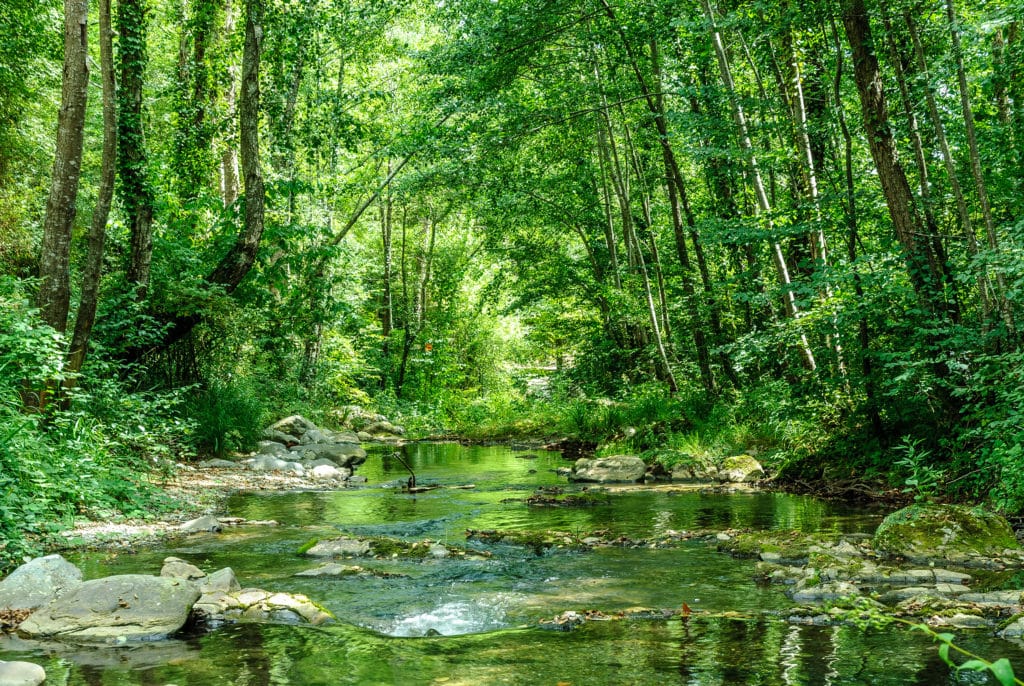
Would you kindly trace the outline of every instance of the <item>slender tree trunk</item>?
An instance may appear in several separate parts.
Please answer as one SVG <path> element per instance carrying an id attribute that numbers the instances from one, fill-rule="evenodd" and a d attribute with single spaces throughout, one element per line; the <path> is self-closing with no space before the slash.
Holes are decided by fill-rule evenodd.
<path id="1" fill-rule="evenodd" d="M 923 45 L 920 40 L 915 21 L 909 12 L 905 12 L 903 16 L 910 35 L 916 58 L 918 70 L 925 80 L 925 96 L 936 139 L 939 145 L 952 192 L 955 200 L 963 234 L 966 240 L 968 254 L 973 258 L 979 251 L 972 219 L 956 172 L 955 165 L 932 86 Z M 992 307 L 987 278 L 983 272 L 979 277 L 979 296 L 986 318 Z"/>
<path id="2" fill-rule="evenodd" d="M 117 12 L 118 34 L 118 55 L 120 78 L 118 121 L 118 162 L 121 190 L 130 236 L 130 254 L 127 276 L 128 282 L 134 285 L 136 299 L 144 299 L 148 291 L 152 253 L 153 192 L 150 184 L 143 121 L 143 85 L 146 66 L 148 60 L 146 45 L 148 20 L 145 0 L 119 0 Z"/>
<path id="3" fill-rule="evenodd" d="M 75 382 L 73 375 L 80 370 L 86 357 L 89 340 L 97 309 L 107 223 L 115 184 L 116 166 L 116 88 L 114 75 L 110 0 L 99 0 L 99 35 L 102 85 L 103 141 L 100 186 L 88 236 L 88 250 L 82 276 L 82 285 L 75 325 L 66 368 L 70 375 L 64 382 L 65 388 L 70 388 Z"/>
<path id="4" fill-rule="evenodd" d="M 769 233 L 773 228 L 770 217 L 771 205 L 763 181 L 748 131 L 744 112 L 737 96 L 730 69 L 727 55 L 708 0 L 702 0 L 708 18 L 713 46 L 716 53 L 723 82 L 732 101 L 733 111 L 741 146 L 746 151 L 757 202 L 755 214 L 763 214 L 768 225 Z M 773 239 L 771 243 L 772 257 L 780 283 L 784 289 L 784 304 L 787 315 L 795 319 L 799 313 L 784 254 L 778 241 Z M 798 346 L 804 366 L 811 371 L 816 370 L 816 363 L 805 334 L 801 333 Z"/>
<path id="5" fill-rule="evenodd" d="M 1013 132 L 1011 121 L 1011 109 L 1009 92 L 1007 86 L 1007 73 L 1005 53 L 1005 46 L 1003 30 L 1001 27 L 994 30 L 992 41 L 993 83 L 998 119 L 1005 135 L 1009 136 L 1012 144 Z"/>
<path id="6" fill-rule="evenodd" d="M 605 0 L 601 0 L 607 15 L 615 26 L 649 110 L 652 115 L 662 154 L 662 161 L 666 175 L 666 187 L 668 191 L 678 258 L 683 269 L 682 286 L 693 323 L 691 327 L 703 387 L 708 396 L 716 394 L 716 385 L 710 361 L 710 353 L 698 304 L 693 279 L 693 274 L 683 231 L 680 210 L 680 197 L 689 210 L 685 189 L 675 156 L 671 146 L 665 114 L 663 97 L 660 91 L 660 62 L 656 40 L 651 40 L 651 61 L 657 93 L 652 92 L 640 68 L 639 60 L 618 21 L 612 6 Z M 660 334 L 656 332 L 656 338 L 661 339 Z M 666 332 L 668 332 L 666 310 Z"/>
<path id="7" fill-rule="evenodd" d="M 83 148 L 88 79 L 87 55 L 88 5 L 87 0 L 64 0 L 64 59 L 61 102 L 58 118 L 57 143 L 50 188 L 44 219 L 39 269 L 40 285 L 36 299 L 43 321 L 59 332 L 65 332 L 70 304 L 70 248 L 73 224 L 75 216 Z"/>
<path id="8" fill-rule="evenodd" d="M 391 352 L 390 347 L 393 324 L 392 279 L 392 214 L 393 204 L 389 192 L 381 202 L 380 211 L 380 222 L 382 242 L 383 263 L 382 282 L 381 324 L 383 371 L 380 385 L 381 389 L 385 389 L 390 375 L 390 360 Z"/>
<path id="9" fill-rule="evenodd" d="M 988 247 L 993 252 L 998 251 L 999 245 L 981 164 L 973 113 L 971 105 L 954 0 L 946 0 L 946 8 L 954 56 L 957 68 L 957 75 L 961 106 L 966 132 L 972 173 L 983 218 Z M 1007 287 L 1001 271 L 996 270 L 996 297 L 997 307 L 1010 336 L 1015 336 L 1016 327 L 1012 309 L 1006 297 Z"/>
<path id="10" fill-rule="evenodd" d="M 408 367 L 408 361 L 412 348 L 424 326 L 425 321 L 427 297 L 427 289 L 431 274 L 436 232 L 436 221 L 429 214 L 425 219 L 423 245 L 417 259 L 417 275 L 416 288 L 412 295 L 413 300 L 411 315 L 407 315 L 404 332 L 402 357 L 396 383 L 396 396 L 401 399 Z"/>
<path id="11" fill-rule="evenodd" d="M 609 256 L 609 267 L 612 273 L 614 286 L 618 290 L 622 290 L 622 284 L 618 261 L 617 238 L 615 232 L 610 192 L 608 186 L 608 144 L 602 115 L 598 115 L 596 128 L 597 134 L 597 147 L 600 175 L 600 181 L 605 219 L 604 224 L 604 237 Z"/>

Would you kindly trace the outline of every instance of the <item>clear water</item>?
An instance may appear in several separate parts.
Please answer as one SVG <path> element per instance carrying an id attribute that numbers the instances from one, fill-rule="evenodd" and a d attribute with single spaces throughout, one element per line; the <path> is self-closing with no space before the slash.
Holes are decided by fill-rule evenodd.
<path id="1" fill-rule="evenodd" d="M 588 552 L 548 551 L 541 555 L 515 546 L 467 544 L 492 554 L 488 559 L 364 560 L 362 566 L 402 576 L 326 578 L 293 576 L 319 563 L 295 554 L 304 542 L 345 532 L 466 545 L 465 529 L 558 529 L 582 534 L 599 529 L 641 538 L 672 530 L 739 527 L 816 531 L 871 532 L 884 513 L 782 494 L 715 494 L 638 491 L 613 495 L 608 505 L 579 509 L 529 508 L 521 502 L 537 486 L 564 483 L 553 470 L 567 464 L 554 453 L 534 452 L 535 460 L 501 447 L 418 444 L 403 449 L 421 484 L 442 485 L 438 490 L 410 496 L 389 485 L 409 476 L 390 449 L 374 452 L 359 472 L 369 478 L 368 487 L 335 492 L 240 494 L 229 500 L 230 514 L 251 519 L 276 519 L 282 527 L 251 527 L 198 536 L 131 554 L 84 554 L 75 559 L 89 578 L 127 572 L 156 573 L 168 554 L 184 558 L 208 570 L 232 566 L 243 585 L 306 594 L 331 610 L 340 621 L 327 626 L 236 625 L 198 636 L 135 646 L 100 648 L 31 644 L 12 639 L 0 644 L 0 660 L 28 659 L 45 664 L 52 684 L 183 685 L 342 684 L 933 684 L 986 683 L 984 675 L 950 673 L 927 638 L 902 631 L 864 632 L 852 628 L 792 626 L 774 615 L 792 605 L 779 589 L 753 584 L 753 563 L 721 555 L 699 541 L 673 549 L 604 548 Z M 678 608 L 684 602 L 694 609 L 736 616 L 624 622 L 592 622 L 570 633 L 536 629 L 537 620 L 574 609 Z M 986 655 L 1009 657 L 1024 674 L 1024 649 L 979 633 L 961 632 L 960 642 Z M 470 484 L 474 489 L 444 488 Z"/>

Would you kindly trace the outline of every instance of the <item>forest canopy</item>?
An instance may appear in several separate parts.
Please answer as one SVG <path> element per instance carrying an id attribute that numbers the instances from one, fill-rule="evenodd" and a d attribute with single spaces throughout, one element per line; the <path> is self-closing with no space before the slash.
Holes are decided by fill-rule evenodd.
<path id="1" fill-rule="evenodd" d="M 599 440 L 657 461 L 660 451 L 758 451 L 785 484 L 881 481 L 919 496 L 981 501 L 1015 514 L 1024 508 L 1024 32 L 1020 0 L 848 0 L 795 2 L 574 0 L 0 0 L 0 481 L 9 492 L 1 534 L 9 558 L 58 519 L 86 511 L 149 511 L 144 475 L 197 455 L 250 449 L 266 419 L 296 409 L 325 420 L 353 403 L 398 414 L 418 436 L 445 432 L 480 438 L 557 434 Z"/>

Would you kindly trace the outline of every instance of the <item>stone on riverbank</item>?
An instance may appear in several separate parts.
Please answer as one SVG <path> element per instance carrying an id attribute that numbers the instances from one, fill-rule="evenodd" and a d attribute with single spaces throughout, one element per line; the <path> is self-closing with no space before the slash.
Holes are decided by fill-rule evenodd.
<path id="1" fill-rule="evenodd" d="M 670 479 L 675 482 L 696 483 L 750 483 L 765 478 L 764 468 L 754 457 L 745 454 L 726 457 L 717 462 L 707 457 L 699 457 L 677 451 L 669 451 L 658 455 L 657 459 L 659 464 L 670 464 Z"/>
<path id="2" fill-rule="evenodd" d="M 729 483 L 747 483 L 757 481 L 764 478 L 765 474 L 763 467 L 756 459 L 749 455 L 743 454 L 724 458 L 719 466 L 717 480 Z"/>
<path id="3" fill-rule="evenodd" d="M 643 478 L 647 468 L 643 460 L 637 456 L 617 455 L 601 458 L 589 459 L 581 458 L 574 464 L 571 480 L 578 481 L 603 483 L 622 482 L 636 482 Z"/>
<path id="4" fill-rule="evenodd" d="M 46 672 L 42 667 L 34 663 L 17 661 L 8 662 L 0 661 L 0 686 L 36 686 L 43 683 L 46 678 Z"/>
<path id="5" fill-rule="evenodd" d="M 221 522 L 217 517 L 210 515 L 205 515 L 179 525 L 178 530 L 183 533 L 216 532 L 220 532 L 223 527 Z"/>
<path id="6" fill-rule="evenodd" d="M 19 626 L 19 631 L 33 637 L 56 637 L 90 641 L 150 640 L 164 638 L 180 629 L 184 624 L 193 605 L 200 596 L 200 591 L 193 583 L 180 579 L 132 574 L 107 577 L 84 582 L 35 612 Z"/>
<path id="7" fill-rule="evenodd" d="M 1024 550 L 1017 541 L 1011 527 L 1003 517 L 976 507 L 953 505 L 925 505 L 917 504 L 894 512 L 885 518 L 874 535 L 873 544 L 876 550 L 887 555 L 902 557 L 915 562 L 950 561 L 962 564 L 978 564 L 984 566 L 995 566 L 1004 562 L 1024 564 Z M 992 558 L 999 558 L 1000 562 L 995 562 Z"/>
<path id="8" fill-rule="evenodd" d="M 25 610 L 34 610 L 45 605 L 78 586 L 82 583 L 83 575 L 81 571 L 58 554 L 33 559 L 20 566 L 0 582 L 0 609 Z"/>

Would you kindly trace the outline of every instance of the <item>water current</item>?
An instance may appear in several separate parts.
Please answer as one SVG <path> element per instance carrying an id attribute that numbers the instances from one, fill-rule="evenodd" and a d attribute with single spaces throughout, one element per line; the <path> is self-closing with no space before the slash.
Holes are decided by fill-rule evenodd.
<path id="1" fill-rule="evenodd" d="M 466 529 L 563 530 L 582 537 L 598 529 L 638 539 L 676 531 L 735 528 L 871 533 L 886 512 L 785 494 L 680 492 L 639 489 L 613 494 L 606 504 L 583 508 L 532 508 L 521 502 L 539 486 L 566 485 L 553 471 L 567 464 L 555 453 L 532 451 L 531 456 L 506 448 L 423 443 L 404 446 L 402 454 L 416 472 L 418 483 L 442 487 L 412 496 L 397 487 L 409 474 L 390 448 L 375 450 L 358 472 L 368 478 L 367 486 L 339 491 L 238 494 L 227 503 L 231 516 L 281 522 L 279 527 L 241 527 L 218 534 L 202 534 L 127 554 L 83 553 L 71 558 L 91 578 L 121 573 L 158 573 L 164 556 L 179 556 L 209 571 L 230 565 L 244 586 L 305 594 L 331 611 L 338 621 L 318 627 L 266 624 L 239 624 L 159 642 L 100 648 L 6 642 L 0 646 L 0 660 L 30 659 L 46 666 L 49 684 L 112 686 L 403 684 L 563 684 L 755 684 L 767 686 L 801 684 L 988 684 L 986 674 L 953 672 L 943 664 L 928 637 L 907 631 L 792 625 L 784 619 L 791 602 L 780 587 L 756 585 L 753 561 L 732 559 L 698 539 L 670 549 L 604 547 L 584 552 L 556 549 L 540 552 L 514 545 L 466 542 Z M 474 547 L 490 557 L 413 560 L 351 560 L 382 576 L 316 577 L 294 576 L 319 564 L 296 551 L 308 541 L 341 535 L 385 536 Z M 589 622 L 570 632 L 540 629 L 537 622 L 568 610 L 613 612 L 637 607 L 678 608 L 685 602 L 694 612 L 688 619 Z M 1009 658 L 1024 673 L 1024 648 L 982 633 L 961 632 L 957 642 L 984 655 Z"/>

